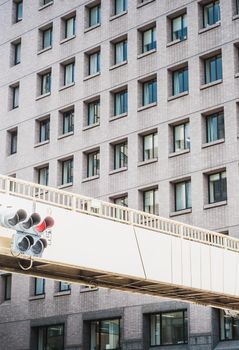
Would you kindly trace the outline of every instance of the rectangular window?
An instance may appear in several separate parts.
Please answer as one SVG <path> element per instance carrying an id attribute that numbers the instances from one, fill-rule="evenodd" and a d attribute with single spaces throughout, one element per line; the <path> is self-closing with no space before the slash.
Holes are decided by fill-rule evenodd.
<path id="1" fill-rule="evenodd" d="M 128 112 L 128 94 L 127 90 L 125 90 L 114 94 L 114 116 L 120 115 Z"/>
<path id="2" fill-rule="evenodd" d="M 93 125 L 97 123 L 99 123 L 100 117 L 100 100 L 95 101 L 90 103 L 88 103 L 88 126 Z"/>
<path id="3" fill-rule="evenodd" d="M 19 85 L 12 87 L 12 109 L 18 108 L 19 106 Z"/>
<path id="4" fill-rule="evenodd" d="M 72 183 L 73 181 L 73 159 L 67 159 L 69 160 L 62 161 L 62 185 Z"/>
<path id="5" fill-rule="evenodd" d="M 66 38 L 70 38 L 74 36 L 75 36 L 75 22 L 76 18 L 75 16 L 70 18 L 69 18 L 65 20 L 65 40 Z"/>
<path id="6" fill-rule="evenodd" d="M 185 14 L 183 14 L 171 20 L 172 30 L 172 35 L 171 39 L 172 41 L 176 40 L 180 40 L 181 41 L 187 39 L 187 15 Z"/>
<path id="7" fill-rule="evenodd" d="M 154 79 L 153 80 L 143 83 L 143 106 L 153 103 L 156 103 L 157 101 L 157 81 L 158 80 Z"/>
<path id="8" fill-rule="evenodd" d="M 59 325 L 44 326 L 36 328 L 37 340 L 37 350 L 54 349 L 60 350 L 64 350 L 64 326 L 62 323 L 61 325 L 57 324 Z"/>
<path id="9" fill-rule="evenodd" d="M 41 142 L 48 141 L 50 137 L 50 119 L 48 118 L 49 119 L 45 119 L 41 121 L 39 121 L 39 142 Z"/>
<path id="10" fill-rule="evenodd" d="M 236 13 L 238 16 L 239 12 L 239 0 L 235 0 L 236 2 Z"/>
<path id="11" fill-rule="evenodd" d="M 143 32 L 142 35 L 143 45 L 142 43 L 143 53 L 144 53 L 154 49 L 156 49 L 156 27 L 153 27 Z"/>
<path id="12" fill-rule="evenodd" d="M 63 113 L 62 120 L 63 121 L 62 126 L 63 127 L 62 132 L 64 134 L 68 134 L 66 133 L 73 132 L 74 130 L 74 110 L 70 110 Z"/>
<path id="13" fill-rule="evenodd" d="M 178 211 L 191 208 L 191 181 L 182 181 L 184 182 L 176 183 L 175 184 L 175 210 Z"/>
<path id="14" fill-rule="evenodd" d="M 43 5 L 45 5 L 49 3 L 53 2 L 53 0 L 43 0 Z"/>
<path id="15" fill-rule="evenodd" d="M 143 192 L 143 211 L 145 211 L 147 213 L 154 214 L 158 214 L 158 189 L 151 189 L 153 190 L 148 190 Z"/>
<path id="16" fill-rule="evenodd" d="M 220 21 L 220 1 L 218 0 L 214 1 L 213 1 L 208 4 L 203 6 L 203 24 L 204 28 L 215 24 Z"/>
<path id="17" fill-rule="evenodd" d="M 96 5 L 98 6 L 95 6 L 91 8 L 89 8 L 89 27 L 94 26 L 98 24 L 100 24 L 101 19 L 100 6 L 101 5 Z"/>
<path id="18" fill-rule="evenodd" d="M 164 345 L 168 345 L 185 344 L 188 342 L 188 325 L 187 310 L 182 310 L 184 311 L 164 312 L 157 314 L 150 315 L 150 346 Z"/>
<path id="19" fill-rule="evenodd" d="M 128 196 L 122 196 L 124 197 L 119 197 L 114 199 L 114 204 L 126 207 L 128 207 Z"/>
<path id="20" fill-rule="evenodd" d="M 224 129 L 224 113 L 222 112 L 218 112 L 220 113 L 215 113 L 206 117 L 207 135 L 207 142 L 212 142 L 217 140 L 224 139 L 225 134 Z"/>
<path id="21" fill-rule="evenodd" d="M 51 72 L 48 72 L 48 73 L 41 75 L 41 95 L 43 95 L 51 92 Z"/>
<path id="22" fill-rule="evenodd" d="M 35 278 L 34 281 L 34 295 L 41 295 L 45 294 L 45 279 L 43 278 Z"/>
<path id="23" fill-rule="evenodd" d="M 75 63 L 73 62 L 74 63 L 69 63 L 71 64 L 64 65 L 64 86 L 70 85 L 70 84 L 74 83 L 74 77 Z"/>
<path id="24" fill-rule="evenodd" d="M 11 299 L 12 280 L 12 275 L 6 275 L 2 276 L 4 284 L 4 300 L 6 301 Z"/>
<path id="25" fill-rule="evenodd" d="M 47 29 L 43 31 L 42 32 L 42 49 L 46 49 L 51 47 L 52 45 L 52 27 Z"/>
<path id="26" fill-rule="evenodd" d="M 23 1 L 19 1 L 17 2 L 16 3 L 16 22 L 18 22 L 22 20 L 23 18 Z"/>
<path id="27" fill-rule="evenodd" d="M 11 131 L 10 134 L 10 153 L 11 155 L 17 153 L 17 139 L 18 135 L 17 130 L 13 130 L 15 131 Z"/>
<path id="28" fill-rule="evenodd" d="M 123 41 L 116 43 L 114 47 L 115 49 L 115 64 L 119 64 L 123 62 L 127 61 L 127 40 L 123 40 Z"/>
<path id="29" fill-rule="evenodd" d="M 190 142 L 189 127 L 189 123 L 187 122 L 182 124 L 174 126 L 173 130 L 174 136 L 174 152 L 182 151 L 188 149 L 190 149 Z"/>
<path id="30" fill-rule="evenodd" d="M 129 1 L 125 0 L 115 0 L 115 15 L 117 15 L 123 12 L 127 11 L 127 2 Z"/>
<path id="31" fill-rule="evenodd" d="M 122 168 L 127 167 L 128 163 L 128 156 L 127 143 L 125 142 L 122 143 L 114 145 L 114 169 L 118 169 Z"/>
<path id="32" fill-rule="evenodd" d="M 97 151 L 90 153 L 87 154 L 87 177 L 90 177 L 99 175 L 100 169 L 100 153 L 98 149 Z"/>
<path id="33" fill-rule="evenodd" d="M 218 54 L 218 55 L 205 59 L 204 63 L 205 71 L 205 82 L 206 84 L 210 83 L 214 81 L 221 80 L 222 78 L 222 58 L 221 54 Z"/>
<path id="34" fill-rule="evenodd" d="M 100 52 L 95 52 L 97 53 L 94 53 L 90 55 L 89 56 L 89 75 L 93 75 L 99 72 L 100 72 Z"/>
<path id="35" fill-rule="evenodd" d="M 47 166 L 39 169 L 38 170 L 38 184 L 46 186 L 48 186 L 49 172 L 49 167 Z"/>
<path id="36" fill-rule="evenodd" d="M 64 282 L 63 281 L 59 282 L 59 292 L 67 291 L 71 290 L 71 286 L 68 282 Z"/>
<path id="37" fill-rule="evenodd" d="M 143 136 L 143 161 L 149 160 L 152 159 L 157 158 L 158 154 L 158 137 L 157 133 L 152 133 L 154 134 L 150 134 Z"/>
<path id="38" fill-rule="evenodd" d="M 220 337 L 222 341 L 227 340 L 239 340 L 239 317 L 237 316 L 231 317 L 233 316 L 227 315 L 225 314 L 223 310 L 220 310 Z"/>
<path id="39" fill-rule="evenodd" d="M 17 43 L 14 46 L 14 65 L 16 65 L 20 63 L 21 61 L 21 42 Z"/>
<path id="40" fill-rule="evenodd" d="M 112 350 L 116 350 L 120 349 L 120 319 L 112 319 L 110 320 L 105 320 L 91 321 L 90 324 L 90 350 L 103 350 L 107 349 Z"/>
<path id="41" fill-rule="evenodd" d="M 172 72 L 172 77 L 173 83 L 172 81 L 173 89 L 173 96 L 177 95 L 184 92 L 187 92 L 189 87 L 188 84 L 188 67 L 184 67 L 183 69 L 177 70 Z"/>
<path id="42" fill-rule="evenodd" d="M 227 186 L 226 171 L 224 171 L 222 172 L 210 175 L 208 175 L 209 197 L 209 204 L 227 200 Z"/>

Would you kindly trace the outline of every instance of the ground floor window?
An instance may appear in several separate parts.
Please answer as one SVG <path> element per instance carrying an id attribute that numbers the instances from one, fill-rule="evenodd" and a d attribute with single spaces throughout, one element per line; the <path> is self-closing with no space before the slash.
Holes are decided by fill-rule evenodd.
<path id="1" fill-rule="evenodd" d="M 37 327 L 36 331 L 37 337 L 37 345 L 36 349 L 39 350 L 64 350 L 64 325 L 62 324 L 57 324 L 59 325 L 54 325 Z"/>
<path id="2" fill-rule="evenodd" d="M 120 349 L 120 319 L 113 319 L 109 320 L 101 320 L 91 321 L 90 324 L 90 350 L 116 350 Z"/>
<path id="3" fill-rule="evenodd" d="M 220 310 L 220 336 L 221 340 L 239 340 L 239 316 L 235 315 L 229 315 L 225 314 L 223 310 Z"/>

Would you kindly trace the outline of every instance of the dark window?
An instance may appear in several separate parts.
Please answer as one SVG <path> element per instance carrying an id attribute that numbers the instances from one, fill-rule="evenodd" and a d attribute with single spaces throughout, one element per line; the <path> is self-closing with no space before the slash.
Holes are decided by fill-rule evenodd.
<path id="1" fill-rule="evenodd" d="M 10 154 L 15 154 L 17 151 L 17 130 L 13 130 L 15 131 L 11 131 L 10 134 Z"/>
<path id="2" fill-rule="evenodd" d="M 126 207 L 128 207 L 128 196 L 123 196 L 121 197 L 115 198 L 114 200 L 114 204 Z"/>
<path id="3" fill-rule="evenodd" d="M 48 73 L 41 75 L 41 95 L 43 95 L 51 92 L 51 72 L 48 72 Z"/>
<path id="4" fill-rule="evenodd" d="M 43 31 L 42 32 L 42 49 L 50 48 L 52 45 L 52 27 L 47 29 Z"/>
<path id="5" fill-rule="evenodd" d="M 225 314 L 223 310 L 220 310 L 220 336 L 221 340 L 239 340 L 239 318 L 235 313 L 235 316 L 230 316 L 230 314 Z"/>
<path id="6" fill-rule="evenodd" d="M 19 85 L 17 86 L 12 87 L 12 108 L 14 109 L 19 107 Z"/>
<path id="7" fill-rule="evenodd" d="M 101 18 L 101 12 L 100 5 L 96 5 L 98 6 L 95 6 L 91 8 L 89 8 L 89 27 L 94 26 L 98 24 L 100 24 Z"/>
<path id="8" fill-rule="evenodd" d="M 182 151 L 183 150 L 190 149 L 190 144 L 189 127 L 189 123 L 187 122 L 182 124 L 174 126 L 173 129 L 174 147 L 174 152 Z"/>
<path id="9" fill-rule="evenodd" d="M 99 175 L 100 167 L 100 153 L 99 151 L 95 151 L 87 154 L 87 177 L 91 177 L 94 176 Z"/>
<path id="10" fill-rule="evenodd" d="M 35 278 L 34 281 L 34 295 L 41 295 L 45 294 L 45 279 L 43 278 Z"/>
<path id="11" fill-rule="evenodd" d="M 175 188 L 175 210 L 178 211 L 191 208 L 191 181 L 182 181 L 184 182 L 176 183 L 174 184 Z"/>
<path id="12" fill-rule="evenodd" d="M 69 160 L 62 161 L 62 185 L 72 183 L 73 181 L 73 159 L 67 159 Z"/>
<path id="13" fill-rule="evenodd" d="M 151 50 L 156 49 L 156 27 L 154 27 L 142 32 L 142 49 L 143 53 L 147 52 Z"/>
<path id="14" fill-rule="evenodd" d="M 155 79 L 148 81 L 144 83 L 143 84 L 143 106 L 153 103 L 157 102 L 157 80 Z"/>
<path id="15" fill-rule="evenodd" d="M 120 319 L 110 319 L 112 320 L 107 320 L 91 321 L 90 324 L 90 350 L 103 350 L 107 349 L 112 350 L 119 350 L 120 348 Z"/>
<path id="16" fill-rule="evenodd" d="M 183 14 L 171 20 L 172 29 L 171 34 L 172 32 L 171 39 L 172 41 L 176 40 L 180 40 L 181 41 L 187 39 L 187 15 L 185 14 Z"/>
<path id="17" fill-rule="evenodd" d="M 177 70 L 172 72 L 172 77 L 173 83 L 172 81 L 173 89 L 173 96 L 184 92 L 187 92 L 189 87 L 188 86 L 188 67 L 184 67 L 183 69 Z"/>
<path id="18" fill-rule="evenodd" d="M 114 94 L 114 114 L 115 116 L 129 112 L 128 111 L 128 94 L 127 90 L 125 90 Z"/>
<path id="19" fill-rule="evenodd" d="M 71 289 L 71 285 L 67 282 L 59 282 L 59 292 L 68 291 L 72 290 Z"/>
<path id="20" fill-rule="evenodd" d="M 127 153 L 128 153 L 127 147 L 127 143 L 125 142 L 122 143 L 114 145 L 114 169 L 119 169 L 125 167 L 127 167 L 128 163 L 128 157 Z"/>
<path id="21" fill-rule="evenodd" d="M 69 18 L 65 20 L 65 40 L 66 38 L 70 38 L 74 36 L 75 36 L 75 22 L 76 18 L 75 16 L 70 18 Z"/>
<path id="22" fill-rule="evenodd" d="M 11 292 L 12 280 L 12 276 L 10 275 L 6 275 L 2 276 L 4 284 L 4 298 L 5 302 L 6 300 L 10 300 L 11 298 Z"/>
<path id="23" fill-rule="evenodd" d="M 221 54 L 218 54 L 218 55 L 205 59 L 204 63 L 205 69 L 205 82 L 206 84 L 214 81 L 221 80 L 222 78 L 222 58 Z"/>
<path id="24" fill-rule="evenodd" d="M 158 154 L 158 137 L 157 133 L 153 133 L 153 134 L 144 135 L 143 138 L 143 161 L 149 160 L 155 158 L 157 158 Z"/>
<path id="25" fill-rule="evenodd" d="M 39 121 L 39 142 L 43 142 L 49 140 L 50 136 L 50 119 L 45 119 L 41 121 Z"/>
<path id="26" fill-rule="evenodd" d="M 215 24 L 220 21 L 220 1 L 218 0 L 214 1 L 213 1 L 208 4 L 203 6 L 203 24 L 204 28 L 205 28 L 214 24 Z"/>
<path id="27" fill-rule="evenodd" d="M 14 65 L 16 65 L 20 63 L 21 61 L 21 42 L 17 43 L 14 46 Z"/>
<path id="28" fill-rule="evenodd" d="M 66 65 L 64 65 L 64 86 L 70 85 L 70 84 L 74 83 L 74 74 L 75 68 L 75 64 L 74 62 Z"/>
<path id="29" fill-rule="evenodd" d="M 88 103 L 88 113 L 87 124 L 88 126 L 93 125 L 99 122 L 100 118 L 100 100 L 98 100 L 90 103 Z"/>
<path id="30" fill-rule="evenodd" d="M 45 349 L 54 350 L 64 350 L 64 325 L 60 324 L 62 325 L 57 324 L 59 325 L 54 325 L 38 327 L 35 329 L 37 337 L 37 350 L 47 350 Z"/>
<path id="31" fill-rule="evenodd" d="M 222 172 L 210 175 L 208 175 L 209 195 L 209 203 L 213 203 L 227 200 L 227 186 L 226 171 L 224 171 Z"/>
<path id="32" fill-rule="evenodd" d="M 16 22 L 18 22 L 22 20 L 23 16 L 23 1 L 19 1 L 15 3 L 16 5 Z"/>
<path id="33" fill-rule="evenodd" d="M 49 167 L 47 166 L 39 169 L 38 170 L 38 184 L 47 186 L 48 185 L 49 173 Z"/>
<path id="34" fill-rule="evenodd" d="M 114 45 L 115 53 L 115 62 L 113 63 L 118 64 L 124 62 L 127 60 L 127 40 L 122 40 L 124 41 L 119 42 Z"/>
<path id="35" fill-rule="evenodd" d="M 45 5 L 49 3 L 53 2 L 53 0 L 43 0 L 43 5 Z"/>
<path id="36" fill-rule="evenodd" d="M 188 342 L 188 327 L 187 310 L 182 311 L 162 312 L 162 313 L 150 315 L 150 329 L 151 339 L 150 346 L 165 345 L 169 345 L 184 344 Z"/>
<path id="37" fill-rule="evenodd" d="M 148 190 L 143 192 L 143 211 L 145 211 L 147 213 L 153 214 L 157 214 L 158 212 L 158 189 L 151 189 L 153 190 Z"/>
<path id="38" fill-rule="evenodd" d="M 117 15 L 125 11 L 127 11 L 127 4 L 128 0 L 115 0 L 115 15 Z"/>
<path id="39" fill-rule="evenodd" d="M 95 52 L 97 53 L 90 54 L 89 57 L 89 75 L 93 75 L 99 72 L 100 72 L 100 52 Z"/>
<path id="40" fill-rule="evenodd" d="M 235 0 L 236 2 L 236 14 L 239 14 L 239 0 Z"/>
<path id="41" fill-rule="evenodd" d="M 224 134 L 224 113 L 222 112 L 218 112 L 220 113 L 215 113 L 206 117 L 207 133 L 207 142 L 212 142 L 218 140 L 223 139 L 225 135 Z"/>
<path id="42" fill-rule="evenodd" d="M 64 134 L 75 131 L 74 130 L 74 110 L 69 110 L 71 111 L 64 112 L 63 115 L 63 131 L 62 129 L 63 134 Z"/>

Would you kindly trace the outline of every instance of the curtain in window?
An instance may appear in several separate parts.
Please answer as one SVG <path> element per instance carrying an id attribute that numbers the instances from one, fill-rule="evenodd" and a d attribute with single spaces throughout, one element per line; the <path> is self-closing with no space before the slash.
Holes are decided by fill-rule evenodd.
<path id="1" fill-rule="evenodd" d="M 182 17 L 180 17 L 182 16 L 178 17 L 172 20 L 172 29 L 173 27 L 172 34 L 173 34 L 172 36 L 172 40 L 176 40 L 181 38 L 182 24 Z"/>
<path id="2" fill-rule="evenodd" d="M 175 152 L 186 149 L 185 148 L 185 124 L 180 125 L 176 126 L 175 126 L 174 130 L 175 146 Z M 188 135 L 187 137 L 189 137 Z"/>
<path id="3" fill-rule="evenodd" d="M 69 38 L 75 35 L 75 17 L 73 17 L 71 18 L 66 20 L 65 25 L 66 26 L 65 31 L 65 38 Z"/>
<path id="4" fill-rule="evenodd" d="M 116 15 L 122 13 L 122 12 L 127 10 L 127 0 L 115 0 L 115 13 Z"/>
<path id="5" fill-rule="evenodd" d="M 21 44 L 19 43 L 20 44 L 16 44 L 15 47 L 15 64 L 16 64 L 20 63 L 21 59 Z"/>
<path id="6" fill-rule="evenodd" d="M 156 102 L 157 100 L 157 85 L 156 81 L 151 81 L 143 84 L 143 105 L 145 105 Z"/>
<path id="7" fill-rule="evenodd" d="M 152 28 L 144 32 L 143 33 L 143 52 L 146 52 L 151 50 L 155 48 L 156 48 L 156 32 L 155 28 Z"/>
<path id="8" fill-rule="evenodd" d="M 62 184 L 66 184 L 72 182 L 73 178 L 73 173 L 72 175 L 73 167 L 73 161 L 71 160 L 67 160 L 69 161 L 64 161 L 63 164 L 63 179 Z"/>
<path id="9" fill-rule="evenodd" d="M 203 12 L 204 26 L 205 27 L 212 25 L 220 21 L 220 1 L 216 1 L 204 6 Z"/>
<path id="10" fill-rule="evenodd" d="M 19 106 L 19 86 L 15 87 L 13 89 L 13 108 L 15 108 Z"/>
<path id="11" fill-rule="evenodd" d="M 46 168 L 39 169 L 39 177 L 38 182 L 39 184 L 47 186 L 48 184 L 48 174 L 49 170 L 47 166 Z"/>
<path id="12" fill-rule="evenodd" d="M 65 66 L 65 78 L 64 85 L 68 85 L 74 82 L 74 63 L 72 63 Z"/>
<path id="13" fill-rule="evenodd" d="M 125 113 L 127 113 L 128 106 L 126 105 L 128 104 L 127 91 L 122 91 L 124 92 L 116 93 L 115 96 L 115 115 L 119 115 Z"/>
<path id="14" fill-rule="evenodd" d="M 88 106 L 88 125 L 90 125 L 94 124 L 98 122 L 100 117 L 100 104 L 97 100 L 97 102 L 89 103 Z"/>
<path id="15" fill-rule="evenodd" d="M 52 36 L 52 30 L 51 28 L 49 29 L 44 31 L 43 34 L 43 49 L 47 48 L 51 46 Z"/>
<path id="16" fill-rule="evenodd" d="M 90 9 L 90 26 L 93 26 L 100 23 L 100 7 L 98 6 L 96 6 Z"/>
<path id="17" fill-rule="evenodd" d="M 152 134 L 144 136 L 144 160 L 148 160 L 154 158 L 154 136 L 155 135 Z"/>
<path id="18" fill-rule="evenodd" d="M 41 93 L 44 94 L 50 92 L 51 86 L 51 77 L 50 73 L 43 75 L 42 78 L 42 89 Z"/>
<path id="19" fill-rule="evenodd" d="M 97 73 L 98 71 L 99 73 L 100 67 L 100 55 L 97 51 L 97 53 L 90 55 L 90 59 L 89 74 L 92 75 Z"/>
<path id="20" fill-rule="evenodd" d="M 115 64 L 117 64 L 122 62 L 126 60 L 127 60 L 127 45 L 126 41 L 122 41 L 124 42 L 117 43 L 115 46 Z"/>

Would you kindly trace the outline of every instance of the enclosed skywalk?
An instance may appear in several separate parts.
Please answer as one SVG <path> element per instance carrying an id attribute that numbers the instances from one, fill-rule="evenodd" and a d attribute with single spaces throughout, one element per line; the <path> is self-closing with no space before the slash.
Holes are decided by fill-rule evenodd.
<path id="1" fill-rule="evenodd" d="M 0 270 L 26 274 L 91 285 L 154 295 L 233 310 L 239 310 L 239 240 L 221 234 L 120 206 L 56 189 L 27 182 L 13 178 L 0 175 L 0 212 L 3 208 L 16 210 L 22 207 L 29 212 L 38 212 L 43 216 L 50 215 L 54 218 L 55 222 L 47 247 L 44 251 L 42 258 L 16 254 L 12 250 L 12 237 L 14 230 L 0 226 Z"/>

